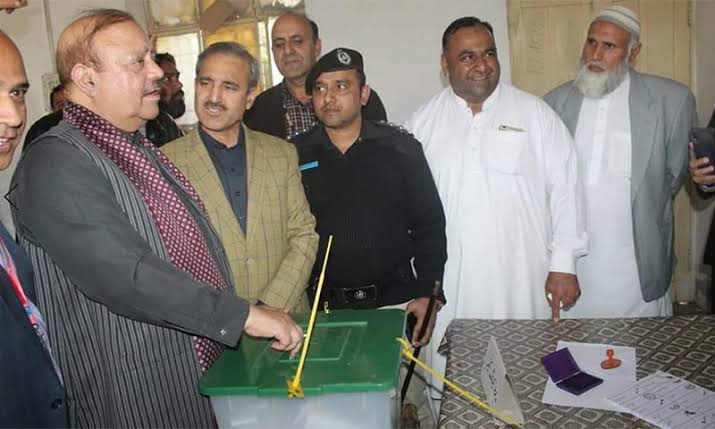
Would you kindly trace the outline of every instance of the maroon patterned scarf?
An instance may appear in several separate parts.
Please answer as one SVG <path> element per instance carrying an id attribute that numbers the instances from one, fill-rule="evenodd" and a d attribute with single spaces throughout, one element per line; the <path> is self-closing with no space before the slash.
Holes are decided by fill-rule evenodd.
<path id="1" fill-rule="evenodd" d="M 227 286 L 217 263 L 209 249 L 207 242 L 196 222 L 170 184 L 161 173 L 127 137 L 123 132 L 95 113 L 77 104 L 67 102 L 64 106 L 64 120 L 75 127 L 93 144 L 112 160 L 125 174 L 138 191 L 148 208 L 160 234 L 161 240 L 173 265 L 188 273 L 196 280 L 210 285 L 223 291 Z M 205 208 L 195 190 L 185 177 L 162 152 L 157 149 L 146 137 L 142 136 L 140 145 L 152 152 L 157 159 L 185 189 L 190 197 L 205 214 Z M 203 372 L 208 370 L 221 353 L 223 348 L 217 343 L 204 337 L 193 337 L 198 361 Z"/>

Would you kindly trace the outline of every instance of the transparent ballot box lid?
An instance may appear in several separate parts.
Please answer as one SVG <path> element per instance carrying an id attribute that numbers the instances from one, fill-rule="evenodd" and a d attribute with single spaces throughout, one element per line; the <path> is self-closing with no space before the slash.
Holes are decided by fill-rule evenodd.
<path id="1" fill-rule="evenodd" d="M 396 388 L 400 361 L 400 347 L 395 338 L 403 335 L 405 316 L 404 310 L 390 309 L 386 310 L 332 310 L 327 314 L 321 311 L 317 315 L 301 382 L 305 396 L 312 396 L 337 393 L 372 392 L 381 392 Z M 290 359 L 287 353 L 270 349 L 271 341 L 253 338 L 244 335 L 236 349 L 227 349 L 213 366 L 202 378 L 199 386 L 202 394 L 210 396 L 242 395 L 261 396 L 288 396 L 287 383 L 295 374 L 300 356 Z M 307 331 L 308 314 L 296 315 L 293 319 Z"/>

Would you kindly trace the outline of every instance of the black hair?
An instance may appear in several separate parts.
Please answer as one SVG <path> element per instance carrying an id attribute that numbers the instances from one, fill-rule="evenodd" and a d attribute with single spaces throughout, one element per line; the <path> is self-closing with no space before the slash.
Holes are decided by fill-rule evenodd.
<path id="1" fill-rule="evenodd" d="M 175 67 L 176 63 L 174 56 L 169 53 L 156 53 L 154 61 L 158 64 L 160 64 L 164 62 L 168 62 L 174 65 Z"/>
<path id="2" fill-rule="evenodd" d="M 442 37 L 442 46 L 443 50 L 446 50 L 450 37 L 460 29 L 478 26 L 481 26 L 487 29 L 492 36 L 494 36 L 493 27 L 489 22 L 480 20 L 479 18 L 472 16 L 465 16 L 457 19 L 451 23 L 449 25 L 445 30 Z"/>
<path id="3" fill-rule="evenodd" d="M 203 61 L 211 56 L 219 54 L 224 55 L 232 55 L 242 59 L 248 63 L 250 72 L 249 76 L 248 89 L 251 89 L 257 86 L 260 76 L 260 69 L 258 61 L 248 51 L 246 47 L 239 43 L 230 41 L 215 42 L 209 46 L 200 53 L 198 57 L 195 70 L 197 80 L 200 75 L 200 68 Z"/>
<path id="4" fill-rule="evenodd" d="M 360 88 L 363 88 L 365 86 L 366 82 L 366 76 L 363 70 L 358 70 L 356 69 L 357 74 L 358 74 L 360 86 Z"/>
<path id="5" fill-rule="evenodd" d="M 315 41 L 316 43 L 319 38 L 319 29 L 317 23 L 315 22 L 311 19 L 306 17 L 310 25 L 313 35 L 314 43 Z"/>

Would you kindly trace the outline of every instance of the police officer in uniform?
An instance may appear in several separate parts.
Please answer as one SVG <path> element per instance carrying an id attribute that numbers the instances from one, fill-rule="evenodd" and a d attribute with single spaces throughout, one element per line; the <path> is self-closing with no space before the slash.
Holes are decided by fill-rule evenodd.
<path id="1" fill-rule="evenodd" d="M 317 220 L 317 230 L 321 238 L 319 256 L 324 254 L 328 236 L 332 234 L 334 238 L 326 274 L 324 294 L 331 308 L 376 308 L 406 303 L 406 310 L 417 318 L 413 341 L 416 345 L 428 342 L 431 329 L 421 340 L 415 337 L 425 315 L 428 301 L 436 281 L 441 281 L 446 257 L 445 221 L 441 202 L 420 144 L 410 133 L 396 126 L 362 119 L 361 108 L 369 99 L 370 89 L 365 83 L 362 56 L 356 50 L 338 48 L 325 55 L 312 68 L 306 80 L 306 91 L 311 94 L 319 124 L 309 131 L 293 138 L 298 150 L 303 182 L 311 209 Z M 323 265 L 320 256 L 312 272 L 316 276 Z"/>
<path id="2" fill-rule="evenodd" d="M 319 125 L 291 140 L 297 146 L 306 196 L 317 222 L 316 229 L 320 236 L 320 246 L 313 272 L 314 278 L 319 274 L 329 234 L 334 236 L 321 298 L 332 308 L 375 308 L 400 305 L 417 319 L 411 337 L 413 345 L 423 345 L 429 341 L 436 314 L 426 318 L 427 306 L 436 281 L 441 281 L 446 257 L 445 218 L 441 202 L 421 145 L 409 132 L 397 126 L 363 119 L 361 109 L 370 96 L 370 88 L 365 82 L 362 56 L 355 50 L 338 48 L 325 55 L 313 67 L 306 78 L 306 92 L 311 95 Z M 424 319 L 431 321 L 423 338 L 416 338 Z M 443 293 L 437 303 L 444 304 Z"/>

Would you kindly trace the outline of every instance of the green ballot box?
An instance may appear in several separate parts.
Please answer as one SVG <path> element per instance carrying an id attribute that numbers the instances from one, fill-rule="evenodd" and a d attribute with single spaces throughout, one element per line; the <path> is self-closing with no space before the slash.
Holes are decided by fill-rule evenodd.
<path id="1" fill-rule="evenodd" d="M 221 357 L 200 381 L 200 392 L 209 397 L 220 428 L 396 428 L 399 413 L 398 376 L 400 361 L 400 347 L 395 338 L 403 335 L 405 316 L 404 310 L 390 309 L 386 310 L 334 310 L 327 314 L 318 312 L 302 378 L 303 398 L 288 399 L 288 382 L 295 374 L 299 358 L 290 359 L 288 354 L 271 350 L 269 341 L 244 336 L 237 349 L 225 351 Z M 306 330 L 308 315 L 298 315 L 295 319 Z"/>

